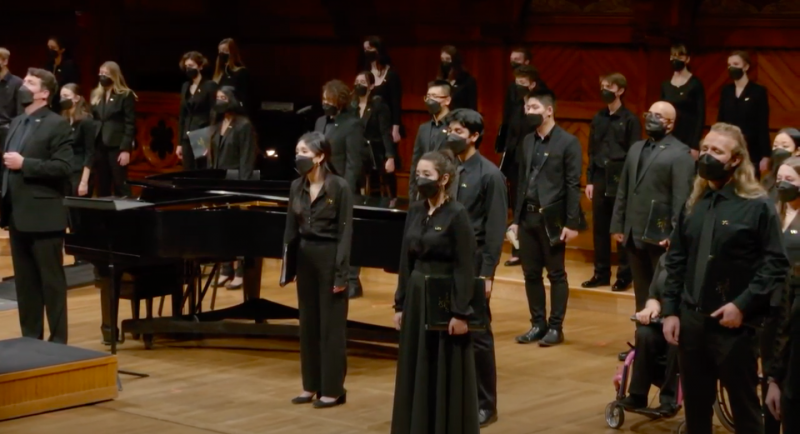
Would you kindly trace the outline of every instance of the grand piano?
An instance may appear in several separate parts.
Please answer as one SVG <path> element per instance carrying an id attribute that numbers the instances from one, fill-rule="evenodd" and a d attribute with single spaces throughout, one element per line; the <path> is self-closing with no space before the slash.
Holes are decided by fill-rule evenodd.
<path id="1" fill-rule="evenodd" d="M 129 183 L 141 189 L 140 197 L 133 199 L 113 198 L 116 211 L 88 205 L 70 209 L 76 217 L 76 225 L 65 241 L 66 253 L 91 262 L 97 267 L 103 303 L 103 339 L 108 343 L 114 336 L 121 286 L 129 285 L 134 293 L 131 298 L 149 300 L 169 293 L 172 299 L 172 317 L 153 317 L 149 308 L 147 317 L 124 320 L 120 329 L 121 343 L 126 333 L 143 338 L 146 348 L 152 348 L 154 336 L 165 335 L 174 338 L 201 338 L 205 336 L 223 336 L 297 337 L 300 331 L 296 324 L 273 324 L 272 320 L 298 319 L 297 309 L 261 298 L 263 258 L 281 259 L 290 180 L 237 180 L 224 170 L 199 170 L 160 174 Z M 407 206 L 405 200 L 357 196 L 355 200 L 351 265 L 397 273 Z M 203 302 L 213 284 L 218 264 L 244 256 L 243 302 L 230 308 L 203 310 Z M 348 320 L 348 340 L 371 346 L 397 343 L 398 335 L 395 329 Z M 65 203 L 74 205 L 76 198 L 66 198 Z M 212 272 L 205 274 L 201 271 L 210 267 Z M 102 198 L 93 202 L 104 203 Z"/>

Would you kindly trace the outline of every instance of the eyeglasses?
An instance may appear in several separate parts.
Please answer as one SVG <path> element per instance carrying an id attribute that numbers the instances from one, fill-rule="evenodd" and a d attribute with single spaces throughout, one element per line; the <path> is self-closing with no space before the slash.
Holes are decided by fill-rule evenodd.
<path id="1" fill-rule="evenodd" d="M 440 101 L 446 98 L 447 98 L 447 96 L 437 95 L 428 94 L 422 99 L 425 101 L 429 100 L 430 99 L 438 100 Z"/>
<path id="2" fill-rule="evenodd" d="M 644 112 L 642 116 L 643 118 L 647 118 L 650 114 L 658 120 L 660 121 L 664 120 L 671 121 L 674 119 L 668 118 L 667 118 L 658 113 L 651 112 L 647 111 L 649 112 Z"/>

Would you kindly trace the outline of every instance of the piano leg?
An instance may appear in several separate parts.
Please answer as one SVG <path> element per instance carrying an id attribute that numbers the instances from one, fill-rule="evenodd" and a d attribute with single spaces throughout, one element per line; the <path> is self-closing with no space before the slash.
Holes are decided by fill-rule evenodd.
<path id="1" fill-rule="evenodd" d="M 109 275 L 105 266 L 100 266 L 98 269 L 98 278 L 95 282 L 95 286 L 100 290 L 101 310 L 101 327 L 102 343 L 105 345 L 111 345 L 111 314 L 109 309 L 110 303 L 110 280 Z M 117 336 L 117 342 L 120 342 L 119 333 Z M 116 308 L 118 311 L 118 302 Z"/>

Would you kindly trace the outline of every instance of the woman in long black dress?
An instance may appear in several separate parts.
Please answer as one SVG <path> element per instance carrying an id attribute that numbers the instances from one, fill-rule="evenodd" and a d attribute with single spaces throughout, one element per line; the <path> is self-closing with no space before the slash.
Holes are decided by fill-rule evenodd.
<path id="1" fill-rule="evenodd" d="M 664 81 L 661 86 L 661 100 L 669 102 L 675 107 L 677 114 L 673 135 L 691 148 L 692 155 L 697 159 L 699 146 L 705 123 L 705 98 L 704 87 L 701 81 L 689 71 L 688 66 L 691 60 L 690 54 L 686 46 L 682 44 L 676 44 L 670 48 L 670 60 L 673 72 L 672 78 L 668 81 Z"/>
<path id="2" fill-rule="evenodd" d="M 179 119 L 180 144 L 176 151 L 181 160 L 184 170 L 192 170 L 197 168 L 196 159 L 202 156 L 195 156 L 192 150 L 188 136 L 189 132 L 201 129 L 210 125 L 212 108 L 216 101 L 217 83 L 205 77 L 202 72 L 209 62 L 200 52 L 192 51 L 184 54 L 179 63 L 179 67 L 186 73 L 188 81 L 184 82 L 181 91 L 181 101 Z"/>
<path id="3" fill-rule="evenodd" d="M 441 61 L 437 79 L 446 81 L 451 84 L 451 102 L 448 108 L 452 111 L 461 108 L 467 108 L 477 111 L 477 83 L 475 79 L 469 72 L 464 69 L 462 56 L 455 47 L 451 45 L 447 45 L 441 49 L 440 56 Z"/>
<path id="4" fill-rule="evenodd" d="M 302 175 L 291 184 L 284 240 L 286 246 L 297 243 L 296 264 L 297 288 L 300 318 L 301 362 L 303 392 L 292 400 L 293 405 L 312 403 L 315 408 L 333 407 L 347 402 L 344 384 L 346 369 L 346 327 L 348 308 L 347 286 L 349 271 L 349 260 L 352 232 L 352 215 L 353 201 L 348 183 L 336 173 L 331 161 L 331 145 L 322 133 L 312 132 L 302 136 L 296 147 L 296 169 Z M 315 395 L 320 398 L 314 402 Z"/>
<path id="5" fill-rule="evenodd" d="M 475 434 L 479 432 L 477 385 L 473 347 L 466 320 L 473 314 L 470 304 L 474 290 L 474 252 L 477 246 L 467 211 L 457 200 L 448 197 L 446 193 L 455 175 L 455 164 L 449 151 L 434 151 L 422 156 L 416 168 L 419 192 L 426 200 L 411 203 L 407 215 L 397 290 L 395 296 L 395 327 L 401 331 L 391 434 Z M 450 309 L 453 314 L 447 332 L 427 331 L 425 327 L 425 275 L 451 274 L 454 280 Z"/>
<path id="6" fill-rule="evenodd" d="M 396 154 L 396 147 L 391 134 L 391 111 L 380 96 L 374 96 L 373 91 L 375 83 L 374 75 L 368 71 L 363 71 L 356 76 L 354 87 L 354 99 L 353 104 L 364 126 L 364 138 L 367 148 L 364 154 L 365 160 L 365 168 L 364 172 L 368 180 L 378 179 L 380 187 L 386 187 L 391 198 L 396 197 L 396 183 L 392 183 L 388 176 L 393 174 L 395 167 L 394 162 Z M 370 196 L 371 182 L 366 184 L 368 188 L 366 194 Z M 381 188 L 381 194 L 385 188 Z"/>
<path id="7" fill-rule="evenodd" d="M 89 192 L 89 180 L 94 160 L 94 149 L 98 131 L 97 126 L 92 117 L 91 108 L 81 93 L 78 85 L 74 83 L 67 83 L 60 89 L 60 101 L 61 115 L 69 120 L 73 133 L 73 149 L 72 172 L 70 177 L 71 195 L 87 196 Z"/>

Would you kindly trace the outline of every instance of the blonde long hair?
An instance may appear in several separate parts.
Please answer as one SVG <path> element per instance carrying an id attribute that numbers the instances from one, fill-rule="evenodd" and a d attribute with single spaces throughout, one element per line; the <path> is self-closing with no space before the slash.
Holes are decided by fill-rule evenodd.
<path id="1" fill-rule="evenodd" d="M 121 94 L 126 96 L 131 93 L 138 99 L 136 95 L 128 86 L 118 64 L 112 61 L 106 61 L 101 66 L 101 68 L 105 67 L 109 72 L 109 76 L 113 82 L 112 87 L 113 94 Z M 98 86 L 91 92 L 91 105 L 97 105 L 102 100 L 106 89 L 100 84 L 98 82 Z"/>
<path id="2" fill-rule="evenodd" d="M 731 152 L 733 158 L 739 156 L 741 161 L 734 171 L 731 180 L 734 184 L 735 191 L 737 195 L 743 198 L 750 199 L 765 196 L 766 192 L 759 182 L 755 178 L 755 169 L 749 155 L 744 137 L 739 127 L 730 124 L 722 123 L 716 123 L 711 127 L 710 132 L 714 132 L 725 136 L 733 140 L 735 145 Z M 686 204 L 686 208 L 687 214 L 691 212 L 695 203 L 701 199 L 709 187 L 710 182 L 698 175 L 695 178 L 693 189 Z"/>
<path id="3" fill-rule="evenodd" d="M 238 46 L 232 38 L 225 38 L 217 46 L 228 45 L 229 55 L 228 62 L 222 65 L 218 54 L 215 64 L 215 69 L 213 79 L 215 82 L 219 83 L 223 73 L 226 68 L 232 71 L 237 71 L 245 66 L 242 60 Z"/>

